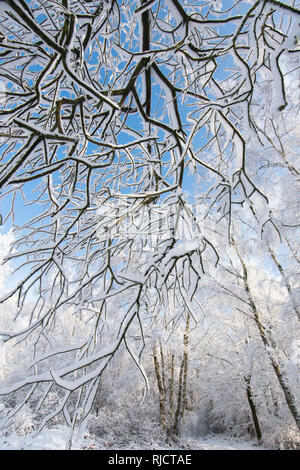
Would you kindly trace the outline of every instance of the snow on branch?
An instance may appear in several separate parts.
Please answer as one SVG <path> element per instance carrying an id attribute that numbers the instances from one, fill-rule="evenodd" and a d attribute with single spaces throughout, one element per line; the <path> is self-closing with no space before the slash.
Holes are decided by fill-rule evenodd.
<path id="1" fill-rule="evenodd" d="M 211 265 L 217 270 L 221 243 L 230 245 L 235 212 L 256 205 L 266 207 L 269 200 L 250 173 L 248 147 L 254 139 L 261 141 L 261 130 L 253 115 L 257 93 L 267 90 L 258 106 L 262 109 L 271 92 L 276 114 L 288 107 L 281 62 L 291 49 L 291 38 L 299 21 L 299 10 L 275 0 L 250 2 L 241 12 L 238 1 L 227 11 L 195 2 L 173 0 L 133 2 L 116 0 L 105 2 L 41 2 L 17 0 L 2 0 L 0 7 L 0 157 L 1 219 L 14 224 L 17 235 L 7 261 L 18 265 L 15 285 L 1 298 L 2 303 L 15 296 L 21 312 L 28 312 L 26 326 L 17 333 L 3 332 L 3 341 L 33 338 L 33 373 L 2 390 L 2 394 L 33 386 L 25 400 L 30 401 L 38 388 L 45 383 L 65 390 L 65 399 L 55 413 L 63 413 L 67 422 L 71 423 L 67 408 L 75 391 L 88 389 L 80 419 L 90 412 L 101 375 L 120 348 L 124 347 L 139 370 L 147 390 L 146 374 L 136 350 L 143 350 L 143 326 L 148 323 L 149 296 L 157 317 L 172 300 L 182 318 L 188 310 L 194 317 L 199 307 L 196 299 L 198 284 Z M 77 330 L 79 349 L 74 348 L 73 338 L 66 338 L 66 349 L 51 347 L 51 338 L 69 308 L 82 327 Z M 59 367 L 54 359 L 63 357 L 66 365 Z M 136 335 L 140 339 L 137 345 L 130 340 Z"/>

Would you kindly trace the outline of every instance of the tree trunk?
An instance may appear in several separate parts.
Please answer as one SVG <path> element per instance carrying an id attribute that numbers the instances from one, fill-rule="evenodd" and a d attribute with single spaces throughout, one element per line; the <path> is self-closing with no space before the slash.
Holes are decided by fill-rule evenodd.
<path id="1" fill-rule="evenodd" d="M 182 420 L 186 409 L 187 385 L 188 358 L 188 348 L 189 334 L 190 316 L 188 313 L 186 324 L 183 340 L 184 349 L 183 353 L 183 357 L 181 363 L 179 375 L 178 393 L 177 398 L 177 406 L 174 418 L 173 432 L 174 436 L 179 434 L 179 426 L 180 420 Z"/>
<path id="2" fill-rule="evenodd" d="M 246 392 L 248 401 L 250 408 L 253 421 L 256 435 L 259 442 L 261 440 L 262 436 L 261 430 L 259 422 L 256 408 L 255 404 L 253 400 L 253 396 L 252 389 L 250 381 L 250 377 L 244 377 L 244 379 L 246 383 Z"/>
<path id="3" fill-rule="evenodd" d="M 169 406 L 168 425 L 167 432 L 168 438 L 171 434 L 172 430 L 172 424 L 174 405 L 174 375 L 175 357 L 174 353 L 170 353 L 169 366 L 170 370 L 169 385 Z"/>
<path id="4" fill-rule="evenodd" d="M 179 377 L 178 389 L 177 400 L 177 405 L 174 418 L 174 422 L 172 430 L 172 435 L 173 433 L 176 437 L 179 433 L 179 425 L 180 411 L 182 403 L 182 393 L 183 383 L 182 385 L 183 379 L 183 375 L 184 361 L 182 360 L 180 368 Z"/>
<path id="5" fill-rule="evenodd" d="M 187 386 L 188 364 L 188 348 L 189 334 L 190 320 L 190 316 L 188 313 L 187 319 L 186 326 L 184 334 L 184 343 L 183 364 L 184 362 L 183 371 L 183 381 L 182 400 L 182 404 L 180 416 L 182 420 L 184 413 L 187 407 Z"/>
<path id="6" fill-rule="evenodd" d="M 289 409 L 300 432 L 300 415 L 296 405 L 296 401 L 292 391 L 289 385 L 287 380 L 282 372 L 274 352 L 274 345 L 272 340 L 268 336 L 265 328 L 260 318 L 260 316 L 253 299 L 248 281 L 248 273 L 246 265 L 240 254 L 234 241 L 233 240 L 233 245 L 237 254 L 242 265 L 243 271 L 243 277 L 244 287 L 247 294 L 249 303 L 251 307 L 253 314 L 254 320 L 258 328 L 260 336 L 264 345 L 272 366 L 274 370 L 281 388 L 283 392 Z"/>
<path id="7" fill-rule="evenodd" d="M 160 423 L 163 429 L 166 430 L 166 392 L 163 384 L 162 375 L 161 375 L 159 362 L 158 355 L 156 348 L 154 346 L 153 350 L 153 354 L 155 370 L 157 382 L 159 393 L 159 397 L 160 419 Z"/>

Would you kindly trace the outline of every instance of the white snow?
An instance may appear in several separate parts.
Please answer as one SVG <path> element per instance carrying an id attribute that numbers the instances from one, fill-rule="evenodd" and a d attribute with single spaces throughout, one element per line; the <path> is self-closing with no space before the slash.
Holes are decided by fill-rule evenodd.
<path id="1" fill-rule="evenodd" d="M 37 435 L 34 433 L 27 434 L 26 436 L 11 435 L 7 437 L 0 436 L 0 450 L 68 450 L 68 446 L 70 438 L 70 428 L 62 426 L 54 429 L 44 429 Z M 172 450 L 177 450 L 184 447 L 193 450 L 266 450 L 266 447 L 258 446 L 251 442 L 243 441 L 225 436 L 213 436 L 213 435 L 197 439 L 185 438 Z M 100 448 L 103 450 L 103 444 L 92 436 L 87 434 L 80 439 L 76 434 L 72 439 L 72 450 L 82 450 L 88 448 L 96 450 Z M 132 443 L 131 449 L 141 450 Z M 159 447 L 161 449 L 171 449 L 166 446 L 165 448 Z"/>
<path id="2" fill-rule="evenodd" d="M 70 429 L 66 427 L 61 427 L 54 429 L 44 429 L 36 436 L 34 432 L 25 436 L 11 435 L 7 437 L 0 436 L 0 450 L 67 450 L 68 441 L 70 436 Z M 74 449 L 78 448 L 78 444 L 74 442 Z"/>

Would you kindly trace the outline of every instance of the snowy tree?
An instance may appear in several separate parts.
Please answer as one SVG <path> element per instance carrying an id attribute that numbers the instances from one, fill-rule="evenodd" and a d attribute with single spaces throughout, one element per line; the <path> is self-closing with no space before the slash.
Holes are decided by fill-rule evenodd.
<path id="1" fill-rule="evenodd" d="M 264 189 L 249 172 L 254 167 L 247 150 L 254 142 L 261 143 L 263 132 L 272 139 L 253 117 L 256 97 L 262 93 L 261 107 L 272 102 L 272 113 L 282 113 L 288 106 L 281 60 L 299 51 L 296 35 L 300 14 L 296 7 L 276 0 L 232 2 L 228 9 L 222 1 L 183 1 L 71 0 L 51 1 L 1 0 L 0 45 L 1 109 L 1 219 L 4 225 L 13 223 L 16 231 L 11 251 L 5 260 L 18 266 L 16 283 L 1 299 L 17 298 L 19 315 L 30 310 L 27 326 L 15 332 L 2 331 L 2 341 L 22 340 L 31 337 L 33 344 L 32 364 L 23 379 L 1 389 L 2 394 L 29 388 L 23 404 L 43 389 L 42 405 L 53 386 L 59 388 L 65 397 L 50 418 L 61 411 L 70 427 L 84 421 L 91 409 L 103 372 L 122 344 L 148 384 L 141 360 L 145 345 L 144 326 L 172 303 L 178 321 L 186 321 L 186 314 L 196 322 L 199 305 L 199 284 L 204 276 L 218 264 L 222 250 L 232 242 L 234 214 L 259 212 L 258 226 L 264 229 L 269 221 L 269 201 Z M 56 329 L 67 323 L 69 307 L 79 323 L 78 337 L 67 332 L 63 348 L 53 344 Z"/>

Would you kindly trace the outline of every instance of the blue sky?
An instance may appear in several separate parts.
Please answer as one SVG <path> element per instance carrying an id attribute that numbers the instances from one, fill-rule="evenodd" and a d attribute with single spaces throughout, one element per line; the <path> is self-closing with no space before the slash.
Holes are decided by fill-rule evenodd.
<path id="1" fill-rule="evenodd" d="M 27 202 L 25 203 L 20 190 L 16 195 L 15 200 L 16 216 L 15 223 L 20 226 L 29 218 L 36 215 L 40 212 L 40 205 L 33 203 L 35 195 L 31 192 L 36 185 L 35 183 L 28 183 L 24 189 Z M 203 171 L 203 178 L 199 173 L 195 176 L 190 171 L 186 171 L 184 176 L 183 189 L 192 195 L 198 192 L 200 184 L 204 190 L 207 186 L 205 171 Z M 217 59 L 218 66 L 213 76 L 218 80 L 222 80 L 228 77 L 231 73 L 231 69 L 233 62 L 229 53 L 223 57 Z M 0 212 L 4 218 L 9 210 L 12 198 L 12 195 L 8 195 L 1 203 Z M 249 3 L 245 2 L 240 2 L 235 9 L 230 12 L 231 15 L 245 13 L 250 7 Z M 158 99 L 161 90 L 158 85 L 153 85 L 152 109 L 156 109 L 159 104 Z M 207 132 L 204 128 L 198 132 L 197 139 L 200 148 L 207 139 Z M 193 107 L 188 107 L 185 105 L 181 105 L 179 100 L 180 113 L 184 122 L 188 113 L 192 111 Z M 128 122 L 132 121 L 132 127 L 142 129 L 143 125 L 139 117 L 134 116 L 129 118 Z M 228 23 L 220 28 L 221 33 L 225 35 L 231 33 L 236 26 L 230 23 Z M 11 228 L 11 219 L 5 225 L 1 227 L 1 234 Z M 228 10 L 234 4 L 234 0 L 227 0 L 224 4 Z M 120 135 L 120 142 L 124 142 L 129 138 L 128 134 L 124 133 Z M 61 97 L 68 96 L 68 90 L 61 90 Z M 157 7 L 158 2 L 155 2 L 152 6 L 154 12 Z M 168 117 L 166 112 L 164 122 L 168 124 Z M 91 143 L 88 148 L 88 153 L 92 151 Z M 37 70 L 38 65 L 33 65 L 33 70 Z M 100 75 L 104 74 L 104 68 L 101 68 Z M 43 17 L 42 15 L 38 18 L 42 21 Z M 96 63 L 97 58 L 95 55 L 94 59 Z M 167 154 L 164 158 L 169 158 Z M 28 4 L 30 0 L 26 0 Z M 138 1 L 135 5 L 139 5 Z M 197 143 L 195 147 L 197 150 Z"/>

